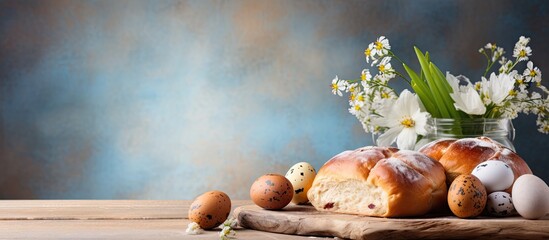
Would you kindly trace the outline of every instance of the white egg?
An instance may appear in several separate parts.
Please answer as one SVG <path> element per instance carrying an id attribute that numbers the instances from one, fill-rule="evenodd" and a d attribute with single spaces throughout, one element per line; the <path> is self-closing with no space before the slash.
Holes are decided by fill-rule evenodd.
<path id="1" fill-rule="evenodd" d="M 312 185 L 313 182 L 316 175 L 316 171 L 309 163 L 305 162 L 301 162 L 292 166 L 288 171 L 285 176 L 292 184 L 294 190 L 294 194 L 292 199 L 292 203 L 297 204 L 305 204 L 309 202 L 307 197 L 307 193 Z"/>
<path id="2" fill-rule="evenodd" d="M 473 170 L 471 174 L 475 175 L 483 184 L 486 188 L 487 192 L 489 193 L 497 191 L 502 191 L 512 186 L 514 179 L 514 174 L 511 168 L 505 163 L 501 161 L 495 160 L 491 160 L 480 163 Z"/>
<path id="3" fill-rule="evenodd" d="M 486 211 L 487 209 L 488 214 L 495 216 L 502 217 L 513 215 L 515 212 L 515 210 L 512 199 L 510 194 L 506 192 L 494 192 L 489 194 L 487 198 Z"/>
<path id="4" fill-rule="evenodd" d="M 549 188 L 545 182 L 537 176 L 530 174 L 526 174 L 519 177 L 515 182 L 512 189 L 513 202 L 516 210 L 523 217 L 529 219 L 539 219 L 549 213 Z"/>

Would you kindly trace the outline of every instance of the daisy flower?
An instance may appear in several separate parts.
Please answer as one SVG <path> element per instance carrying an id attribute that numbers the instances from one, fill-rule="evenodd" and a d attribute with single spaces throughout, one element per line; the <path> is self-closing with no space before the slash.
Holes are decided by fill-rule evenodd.
<path id="1" fill-rule="evenodd" d="M 541 72 L 538 67 L 534 67 L 532 61 L 529 61 L 527 64 L 527 70 L 526 68 L 523 74 L 527 82 L 540 82 L 541 80 Z"/>
<path id="2" fill-rule="evenodd" d="M 346 87 L 346 81 L 342 80 L 339 80 L 337 74 L 336 77 L 332 80 L 331 89 L 332 87 L 332 92 L 335 96 L 336 95 L 342 96 L 342 91 L 344 91 Z"/>
<path id="3" fill-rule="evenodd" d="M 387 101 L 387 104 L 382 111 L 382 117 L 373 121 L 375 126 L 376 125 L 389 128 L 377 139 L 377 144 L 380 146 L 389 146 L 396 141 L 399 149 L 414 149 L 418 134 L 419 135 L 427 135 L 427 120 L 430 116 L 429 113 L 422 111 L 418 97 L 407 90 L 403 90 L 397 100 L 393 101 Z"/>
<path id="4" fill-rule="evenodd" d="M 391 61 L 391 57 L 384 57 L 381 62 L 377 65 L 379 71 L 383 73 L 392 72 L 393 69 L 392 68 L 390 61 Z"/>
<path id="5" fill-rule="evenodd" d="M 380 36 L 374 43 L 374 49 L 373 49 L 377 55 L 382 56 L 386 55 L 391 48 L 390 43 L 389 45 L 389 40 L 383 36 Z"/>
<path id="6" fill-rule="evenodd" d="M 370 81 L 372 78 L 372 76 L 369 70 L 367 69 L 363 69 L 362 73 L 361 74 L 361 81 Z"/>
<path id="7" fill-rule="evenodd" d="M 370 43 L 367 49 L 366 48 L 364 52 L 366 59 L 366 61 L 368 64 L 371 58 L 373 59 L 375 55 L 376 51 L 374 49 L 374 44 L 372 43 Z"/>
<path id="8" fill-rule="evenodd" d="M 518 44 L 517 45 L 514 49 L 513 53 L 513 57 L 517 58 L 519 62 L 522 61 L 526 61 L 530 58 L 527 57 L 531 56 L 532 52 L 531 48 L 527 46 Z"/>
<path id="9" fill-rule="evenodd" d="M 352 92 L 350 93 L 354 94 L 358 91 L 356 90 L 360 90 L 358 88 L 358 83 L 350 83 L 352 84 L 348 84 L 345 90 L 347 92 Z"/>
<path id="10" fill-rule="evenodd" d="M 350 104 L 349 112 L 353 115 L 359 117 L 363 114 L 363 111 L 364 101 L 360 101 L 356 100 L 355 101 L 351 101 Z"/>
<path id="11" fill-rule="evenodd" d="M 519 74 L 515 74 L 514 77 L 516 83 L 519 88 L 520 92 L 525 92 L 528 87 L 528 85 L 527 85 L 523 75 Z"/>

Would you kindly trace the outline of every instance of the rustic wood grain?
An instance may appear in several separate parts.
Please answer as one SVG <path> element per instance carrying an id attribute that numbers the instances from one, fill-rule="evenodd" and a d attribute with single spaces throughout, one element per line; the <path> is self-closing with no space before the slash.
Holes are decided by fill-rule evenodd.
<path id="1" fill-rule="evenodd" d="M 496 218 L 461 219 L 454 217 L 408 218 L 378 218 L 354 215 L 350 215 L 322 212 L 317 211 L 311 206 L 301 206 L 291 205 L 279 211 L 264 210 L 254 205 L 249 205 L 236 208 L 234 213 L 244 227 L 264 231 L 290 234 L 324 236 L 334 236 L 342 238 L 359 239 L 489 239 L 549 239 L 549 216 L 541 220 L 527 220 L 520 217 Z"/>
<path id="2" fill-rule="evenodd" d="M 185 230 L 189 221 L 185 219 L 159 219 L 155 220 L 150 219 L 146 220 L 4 220 L 0 221 L 0 239 L 104 239 L 108 240 L 115 239 L 199 239 L 219 239 L 219 233 L 220 229 L 215 229 L 207 231 L 199 235 L 186 235 Z M 252 240 L 275 239 L 281 240 L 300 239 L 309 239 L 305 237 L 271 233 L 239 228 L 235 240 L 244 240 L 248 239 Z"/>
<path id="3" fill-rule="evenodd" d="M 210 230 L 198 235 L 186 235 L 185 230 L 190 222 L 187 217 L 187 213 L 192 201 L 186 200 L 0 200 L 0 239 L 135 239 L 219 239 L 219 229 Z M 308 239 L 303 237 L 237 228 L 237 239 L 278 239 L 282 240 L 293 239 Z M 239 206 L 252 204 L 250 200 L 232 200 L 233 209 Z"/>
<path id="4" fill-rule="evenodd" d="M 184 200 L 0 200 L 0 220 L 45 220 L 49 219 L 56 220 L 90 220 L 113 219 L 184 219 L 188 218 L 187 214 L 192 201 Z M 241 200 L 233 200 L 232 205 L 233 209 L 239 206 L 252 203 L 251 201 Z"/>

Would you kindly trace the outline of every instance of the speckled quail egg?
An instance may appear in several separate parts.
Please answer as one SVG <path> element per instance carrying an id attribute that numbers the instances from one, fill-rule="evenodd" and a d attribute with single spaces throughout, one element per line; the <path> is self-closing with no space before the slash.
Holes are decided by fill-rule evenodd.
<path id="1" fill-rule="evenodd" d="M 210 229 L 218 226 L 225 221 L 228 217 L 230 213 L 231 209 L 231 201 L 228 195 L 223 192 L 219 191 L 209 191 L 197 197 L 192 203 L 189 209 L 188 216 L 190 221 L 197 223 L 202 229 Z"/>
<path id="2" fill-rule="evenodd" d="M 501 161 L 495 160 L 489 160 L 479 164 L 473 169 L 471 174 L 475 175 L 482 183 L 486 187 L 486 191 L 489 193 L 498 191 L 502 191 L 512 186 L 514 179 L 514 174 L 510 166 L 505 163 Z"/>
<path id="3" fill-rule="evenodd" d="M 470 218 L 475 217 L 481 214 L 485 207 L 487 199 L 486 189 L 478 178 L 473 175 L 468 174 L 458 176 L 451 184 L 449 189 L 447 198 L 450 209 L 457 217 L 464 218 Z"/>
<path id="4" fill-rule="evenodd" d="M 294 190 L 294 194 L 291 202 L 295 204 L 305 204 L 309 202 L 307 197 L 307 193 L 311 187 L 313 182 L 316 175 L 316 172 L 312 165 L 306 162 L 299 162 L 291 167 L 288 171 L 285 176 L 291 183 Z"/>
<path id="5" fill-rule="evenodd" d="M 250 189 L 250 196 L 253 202 L 257 205 L 265 209 L 274 210 L 281 209 L 288 205 L 292 199 L 294 191 L 291 183 L 288 179 L 281 175 L 277 174 L 267 174 L 258 178 L 252 185 Z"/>
<path id="6" fill-rule="evenodd" d="M 501 217 L 510 216 L 515 214 L 515 210 L 512 199 L 510 194 L 506 192 L 494 192 L 489 194 L 487 198 L 486 209 L 487 213 L 493 216 Z"/>

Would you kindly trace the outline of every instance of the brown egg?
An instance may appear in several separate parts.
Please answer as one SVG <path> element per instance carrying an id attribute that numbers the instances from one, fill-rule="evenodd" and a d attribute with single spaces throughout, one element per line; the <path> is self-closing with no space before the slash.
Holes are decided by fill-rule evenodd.
<path id="1" fill-rule="evenodd" d="M 191 205 L 189 210 L 188 215 L 190 221 L 195 222 L 203 229 L 210 229 L 218 226 L 224 222 L 228 217 L 230 213 L 231 209 L 231 201 L 227 194 L 220 191 L 209 191 L 199 196 L 195 199 Z"/>
<path id="2" fill-rule="evenodd" d="M 470 174 L 458 176 L 452 183 L 448 191 L 448 203 L 451 210 L 457 217 L 464 218 L 471 218 L 480 215 L 484 209 L 487 201 L 487 197 L 486 188 L 478 178 Z"/>
<path id="3" fill-rule="evenodd" d="M 252 185 L 250 191 L 250 196 L 253 202 L 257 205 L 265 209 L 275 210 L 284 208 L 292 199 L 294 190 L 291 183 L 288 179 L 281 175 L 277 174 L 266 174 L 257 179 Z"/>

